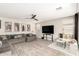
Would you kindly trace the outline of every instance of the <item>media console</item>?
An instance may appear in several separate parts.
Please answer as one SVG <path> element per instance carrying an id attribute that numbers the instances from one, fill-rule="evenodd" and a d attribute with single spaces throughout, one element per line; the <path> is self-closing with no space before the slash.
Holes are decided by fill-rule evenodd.
<path id="1" fill-rule="evenodd" d="M 52 39 L 51 37 L 53 43 L 53 34 L 43 34 L 42 40 L 43 39 L 44 39 L 46 35 L 46 41 L 48 39 L 47 36 L 47 35 L 51 35 Z"/>
<path id="2" fill-rule="evenodd" d="M 53 39 L 54 29 L 54 25 L 45 25 L 47 26 L 42 26 L 42 29 L 43 37 L 41 38 L 46 38 L 46 41 L 48 39 L 47 36 L 49 35 L 53 38 L 51 38 L 53 43 Z M 45 37 L 45 36 L 46 36 L 46 37 Z"/>

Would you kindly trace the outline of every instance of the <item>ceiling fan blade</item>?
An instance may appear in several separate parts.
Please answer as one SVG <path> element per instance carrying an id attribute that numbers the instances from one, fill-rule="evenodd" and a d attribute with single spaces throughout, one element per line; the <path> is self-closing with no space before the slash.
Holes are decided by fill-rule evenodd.
<path id="1" fill-rule="evenodd" d="M 36 16 L 37 15 L 32 15 L 32 19 L 34 19 Z"/>
<path id="2" fill-rule="evenodd" d="M 33 19 L 37 21 L 39 20 L 37 19 Z"/>

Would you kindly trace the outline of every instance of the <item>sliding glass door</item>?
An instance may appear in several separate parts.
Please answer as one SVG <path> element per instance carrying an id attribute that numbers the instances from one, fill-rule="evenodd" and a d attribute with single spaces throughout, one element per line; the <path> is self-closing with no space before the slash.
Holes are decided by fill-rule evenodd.
<path id="1" fill-rule="evenodd" d="M 79 48 L 79 12 L 78 14 L 78 50 Z"/>
<path id="2" fill-rule="evenodd" d="M 74 34 L 74 38 L 76 39 L 78 46 L 79 49 L 79 13 L 76 13 L 75 16 L 75 24 L 74 31 L 75 29 Z"/>

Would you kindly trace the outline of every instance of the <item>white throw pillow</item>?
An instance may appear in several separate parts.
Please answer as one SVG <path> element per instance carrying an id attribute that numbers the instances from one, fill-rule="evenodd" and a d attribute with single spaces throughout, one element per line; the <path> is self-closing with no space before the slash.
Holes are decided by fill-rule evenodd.
<path id="1" fill-rule="evenodd" d="M 2 47 L 2 41 L 0 41 L 0 47 Z"/>

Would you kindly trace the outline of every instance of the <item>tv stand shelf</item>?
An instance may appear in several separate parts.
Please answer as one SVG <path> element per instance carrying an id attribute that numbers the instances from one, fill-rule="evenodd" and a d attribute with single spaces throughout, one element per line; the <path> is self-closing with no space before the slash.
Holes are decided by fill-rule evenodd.
<path id="1" fill-rule="evenodd" d="M 52 39 L 52 43 L 53 41 L 53 34 L 43 34 L 43 39 L 44 39 L 46 35 L 46 41 L 48 39 L 47 36 L 47 35 L 51 35 Z"/>

